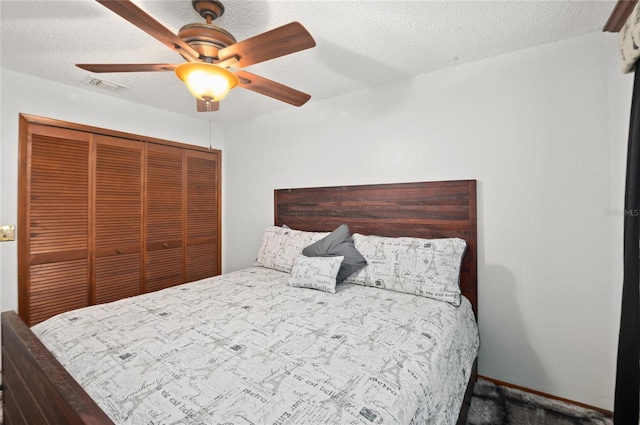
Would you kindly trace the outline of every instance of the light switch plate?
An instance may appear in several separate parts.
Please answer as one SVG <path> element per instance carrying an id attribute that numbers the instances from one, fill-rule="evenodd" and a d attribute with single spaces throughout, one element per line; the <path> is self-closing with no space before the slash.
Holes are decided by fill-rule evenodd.
<path id="1" fill-rule="evenodd" d="M 15 241 L 15 225 L 4 225 L 0 226 L 0 242 L 9 241 Z"/>

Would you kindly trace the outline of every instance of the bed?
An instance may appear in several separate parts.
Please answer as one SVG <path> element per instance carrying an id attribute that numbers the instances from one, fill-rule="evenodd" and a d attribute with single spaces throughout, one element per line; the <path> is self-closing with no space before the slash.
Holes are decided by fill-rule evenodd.
<path id="1" fill-rule="evenodd" d="M 299 232 L 330 232 L 346 224 L 356 240 L 374 235 L 384 238 L 406 237 L 430 239 L 458 238 L 467 242 L 459 272 L 460 306 L 426 297 L 350 283 L 339 284 L 335 294 L 287 285 L 291 274 L 262 265 L 114 303 L 64 313 L 30 330 L 13 311 L 2 314 L 5 423 L 67 423 L 72 424 L 149 423 L 464 423 L 476 374 L 477 339 L 464 348 L 456 345 L 462 333 L 477 335 L 477 291 L 476 181 L 456 181 L 275 190 L 274 197 L 274 232 L 285 225 Z M 442 359 L 435 366 L 423 361 L 426 351 Z M 106 366 L 94 366 L 98 352 L 107 353 Z M 125 396 L 110 392 L 113 386 L 125 386 Z M 162 359 L 161 366 L 149 366 L 152 355 Z M 101 323 L 100 333 L 84 323 Z M 117 380 L 123 375 L 134 377 L 125 384 Z M 64 326 L 65 322 L 83 323 L 83 327 Z M 442 401 L 434 393 L 452 393 Z M 209 326 L 202 328 L 189 321 L 194 319 Z M 427 372 L 445 368 L 438 377 Z M 176 390 L 187 385 L 188 391 L 179 395 Z M 438 412 L 436 422 L 430 420 L 431 411 Z M 453 356 L 465 364 L 448 363 Z M 449 329 L 443 323 L 460 321 Z M 148 339 L 132 339 L 137 332 Z M 105 349 L 95 351 L 95 344 L 102 344 Z M 178 360 L 191 364 L 187 370 Z M 149 368 L 151 375 L 140 373 Z M 58 360 L 68 366 L 70 374 Z"/>

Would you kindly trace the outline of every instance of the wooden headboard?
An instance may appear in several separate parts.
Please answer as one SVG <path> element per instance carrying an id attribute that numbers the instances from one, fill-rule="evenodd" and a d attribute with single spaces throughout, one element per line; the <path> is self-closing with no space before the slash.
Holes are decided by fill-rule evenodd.
<path id="1" fill-rule="evenodd" d="M 474 312 L 477 316 L 477 213 L 475 180 L 452 181 L 324 187 L 312 188 L 278 189 L 274 191 L 275 225 L 280 226 L 286 224 L 295 229 L 310 231 L 331 231 L 343 223 L 348 225 L 352 233 L 393 237 L 407 236 L 425 238 L 436 238 L 457 237 L 467 241 L 467 248 L 463 261 L 460 280 L 461 291 L 472 303 Z"/>

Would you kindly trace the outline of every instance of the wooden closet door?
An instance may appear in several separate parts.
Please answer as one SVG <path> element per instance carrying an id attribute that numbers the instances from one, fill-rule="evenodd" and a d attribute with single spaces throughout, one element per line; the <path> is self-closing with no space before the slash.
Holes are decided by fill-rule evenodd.
<path id="1" fill-rule="evenodd" d="M 142 136 L 137 141 L 129 134 L 34 116 L 21 114 L 18 195 L 18 310 L 24 322 L 31 326 L 59 313 L 98 303 L 103 303 L 220 274 L 220 177 L 221 152 Z"/>
<path id="2" fill-rule="evenodd" d="M 90 302 L 90 288 L 89 284 L 90 264 L 89 240 L 91 200 L 89 170 L 90 135 L 83 132 L 38 125 L 30 125 L 25 133 L 28 140 L 21 142 L 19 188 L 19 206 L 20 210 L 19 227 L 19 309 L 20 316 L 30 326 L 40 322 L 53 315 L 73 309 L 87 306 Z"/>
<path id="3" fill-rule="evenodd" d="M 94 137 L 95 163 L 95 216 L 94 245 L 95 258 L 94 289 L 94 303 L 103 303 L 137 295 L 142 293 L 142 216 L 143 204 L 142 199 L 143 151 L 144 143 L 99 135 Z"/>
<path id="4" fill-rule="evenodd" d="M 207 152 L 186 150 L 186 157 L 186 265 L 186 281 L 193 281 L 220 274 L 220 223 L 219 208 L 220 180 L 219 157 L 218 152 Z"/>
<path id="5" fill-rule="evenodd" d="M 146 255 L 145 288 L 147 292 L 161 289 L 184 283 L 183 264 L 183 149 L 167 146 L 148 143 L 146 158 L 146 200 L 145 204 L 146 232 Z"/>

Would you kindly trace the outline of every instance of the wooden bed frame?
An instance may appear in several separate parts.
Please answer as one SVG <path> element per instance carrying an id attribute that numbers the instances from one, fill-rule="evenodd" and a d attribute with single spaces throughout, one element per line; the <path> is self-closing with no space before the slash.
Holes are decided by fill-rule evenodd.
<path id="1" fill-rule="evenodd" d="M 467 241 L 467 247 L 461 268 L 460 285 L 463 295 L 470 300 L 477 320 L 478 314 L 477 289 L 477 204 L 475 180 L 346 186 L 274 190 L 275 225 L 280 226 L 285 224 L 294 229 L 310 231 L 331 231 L 343 223 L 349 226 L 351 233 L 392 237 L 408 236 L 424 238 L 439 238 L 458 237 Z M 477 376 L 477 359 L 474 364 L 457 425 L 465 425 Z"/>
<path id="2" fill-rule="evenodd" d="M 300 189 L 283 189 L 274 191 L 275 225 L 286 224 L 293 228 L 311 231 L 330 231 L 345 222 L 353 233 L 372 234 L 383 236 L 410 236 L 427 238 L 458 237 L 467 240 L 467 250 L 464 257 L 460 281 L 463 294 L 470 300 L 477 318 L 477 237 L 476 180 L 331 187 Z M 113 423 L 99 407 L 66 371 L 23 322 L 15 312 L 3 312 L 2 317 L 2 350 L 4 401 L 4 420 L 6 425 L 21 424 L 108 424 Z M 461 425 L 465 423 L 477 374 L 475 362 L 458 422 Z"/>

